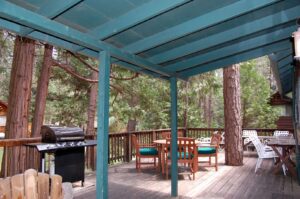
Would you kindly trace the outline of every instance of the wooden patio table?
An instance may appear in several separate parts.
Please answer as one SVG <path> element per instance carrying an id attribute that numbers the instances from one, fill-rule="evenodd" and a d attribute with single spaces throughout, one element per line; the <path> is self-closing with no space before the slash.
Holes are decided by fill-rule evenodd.
<path id="1" fill-rule="evenodd" d="M 278 156 L 280 160 L 276 166 L 274 172 L 275 173 L 277 173 L 280 169 L 283 163 L 285 164 L 292 176 L 296 177 L 297 175 L 296 170 L 290 159 L 290 156 L 292 152 L 293 154 L 296 145 L 295 140 L 293 137 L 271 137 L 273 138 L 269 138 L 269 140 L 267 143 L 267 145 L 272 147 L 272 148 Z M 278 147 L 282 148 L 282 154 L 279 152 Z"/>
<path id="2" fill-rule="evenodd" d="M 153 143 L 154 143 L 158 146 L 158 150 L 161 162 L 160 160 L 159 165 L 159 166 L 162 172 L 163 175 L 165 172 L 165 156 L 163 148 L 165 148 L 167 144 L 166 143 L 166 139 L 160 139 L 158 140 L 154 140 Z M 194 171 L 197 172 L 198 170 L 198 157 L 194 158 L 195 160 L 194 167 Z M 201 142 L 196 139 L 195 142 L 196 145 L 198 146 Z"/>

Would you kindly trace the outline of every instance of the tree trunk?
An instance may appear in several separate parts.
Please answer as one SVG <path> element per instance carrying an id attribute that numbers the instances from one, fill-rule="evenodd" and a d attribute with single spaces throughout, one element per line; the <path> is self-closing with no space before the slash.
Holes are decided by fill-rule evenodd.
<path id="1" fill-rule="evenodd" d="M 45 47 L 44 53 L 43 62 L 38 82 L 37 88 L 37 92 L 36 96 L 35 103 L 34 115 L 32 125 L 32 137 L 38 137 L 40 134 L 40 130 L 43 123 L 46 104 L 46 99 L 48 92 L 48 87 L 51 70 L 53 46 L 46 44 Z"/>
<path id="2" fill-rule="evenodd" d="M 188 110 L 189 104 L 188 87 L 189 89 L 188 81 L 186 81 L 185 84 L 185 91 L 184 104 L 185 104 L 184 108 L 183 119 L 183 123 L 185 130 L 185 132 L 188 127 Z"/>
<path id="3" fill-rule="evenodd" d="M 14 57 L 12 65 L 11 76 L 9 88 L 9 94 L 7 118 L 5 133 L 6 138 L 20 138 L 29 137 L 28 128 L 28 123 L 29 109 L 31 94 L 32 77 L 33 69 L 35 42 L 30 39 L 17 36 L 15 41 L 14 52 Z M 11 148 L 6 148 L 5 152 L 4 157 L 7 156 L 7 162 L 3 160 L 2 169 L 2 173 L 10 176 L 24 171 L 26 166 L 26 155 L 24 147 L 9 147 Z M 8 169 L 5 171 L 3 170 Z"/>
<path id="4" fill-rule="evenodd" d="M 134 119 L 129 119 L 127 123 L 127 129 L 126 127 L 127 132 L 132 132 L 136 130 L 137 121 Z"/>
<path id="5" fill-rule="evenodd" d="M 212 91 L 210 91 L 208 97 L 208 104 L 207 109 L 208 107 L 207 114 L 208 112 L 207 117 L 208 115 L 207 122 L 207 127 L 210 128 L 212 127 Z"/>
<path id="6" fill-rule="evenodd" d="M 98 84 L 94 83 L 93 83 L 90 88 L 89 97 L 89 102 L 87 114 L 88 119 L 87 121 L 87 125 L 86 134 L 89 135 L 95 135 L 95 128 L 94 124 L 96 112 L 97 102 L 97 92 Z M 95 147 L 88 147 L 87 150 L 86 160 L 87 168 L 91 168 L 91 169 L 95 170 L 95 160 L 96 158 Z M 91 79 L 96 80 L 98 79 L 98 72 L 94 71 L 93 71 Z"/>
<path id="7" fill-rule="evenodd" d="M 133 112 L 128 120 L 127 125 L 127 132 L 131 132 L 136 130 L 137 121 L 136 119 L 135 112 Z M 137 106 L 139 103 L 139 97 L 133 92 L 129 95 L 131 95 L 129 100 L 128 103 L 129 107 L 133 108 Z"/>
<path id="8" fill-rule="evenodd" d="M 243 164 L 243 158 L 242 137 L 241 133 L 242 129 L 241 115 L 240 88 L 240 80 L 239 65 L 234 65 L 223 69 L 223 75 L 224 97 L 224 106 L 225 128 L 225 164 L 233 166 L 239 166 Z"/>

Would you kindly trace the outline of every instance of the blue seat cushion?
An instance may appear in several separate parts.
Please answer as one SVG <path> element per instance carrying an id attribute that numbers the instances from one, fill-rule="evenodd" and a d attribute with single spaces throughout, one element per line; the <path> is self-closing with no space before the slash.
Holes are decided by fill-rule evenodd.
<path id="1" fill-rule="evenodd" d="M 142 148 L 140 149 L 139 150 L 140 154 L 143 155 L 158 155 L 158 150 L 154 148 Z"/>
<path id="2" fill-rule="evenodd" d="M 201 147 L 199 148 L 198 149 L 198 154 L 212 154 L 216 153 L 216 149 L 211 147 Z"/>

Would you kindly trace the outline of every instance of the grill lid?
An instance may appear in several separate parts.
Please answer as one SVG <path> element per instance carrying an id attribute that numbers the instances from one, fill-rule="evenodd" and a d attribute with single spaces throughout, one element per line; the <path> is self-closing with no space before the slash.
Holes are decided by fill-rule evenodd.
<path id="1" fill-rule="evenodd" d="M 84 133 L 82 129 L 78 127 L 65 127 L 49 125 L 44 125 L 41 127 L 42 141 L 43 142 L 52 143 L 70 141 L 80 141 L 84 140 Z"/>

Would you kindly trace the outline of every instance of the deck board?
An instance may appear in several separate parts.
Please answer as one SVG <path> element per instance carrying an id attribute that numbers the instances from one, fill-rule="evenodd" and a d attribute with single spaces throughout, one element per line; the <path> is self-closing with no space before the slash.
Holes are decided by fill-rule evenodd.
<path id="1" fill-rule="evenodd" d="M 186 176 L 179 176 L 178 186 L 179 194 L 179 198 L 185 199 L 198 198 L 196 199 L 223 198 L 229 199 L 236 198 L 238 199 L 243 198 L 276 198 L 292 199 L 300 198 L 300 187 L 295 179 L 290 176 L 284 176 L 281 171 L 277 176 L 273 172 L 273 160 L 264 160 L 261 168 L 255 175 L 254 170 L 257 158 L 253 152 L 245 152 L 248 153 L 244 157 L 244 166 L 224 166 L 224 154 L 220 152 L 219 159 L 219 169 L 216 173 L 214 167 L 204 167 L 200 164 L 200 170 L 196 175 L 196 181 L 191 180 Z M 152 168 L 144 168 L 139 174 L 135 169 L 135 162 L 124 164 L 116 166 L 109 167 L 109 199 L 125 198 L 146 199 L 163 199 L 170 198 L 171 184 L 170 180 L 166 180 L 165 177 Z M 95 186 L 95 177 L 94 173 L 90 173 L 86 178 L 86 186 L 82 188 L 78 187 L 74 187 L 75 199 L 96 199 Z"/>

